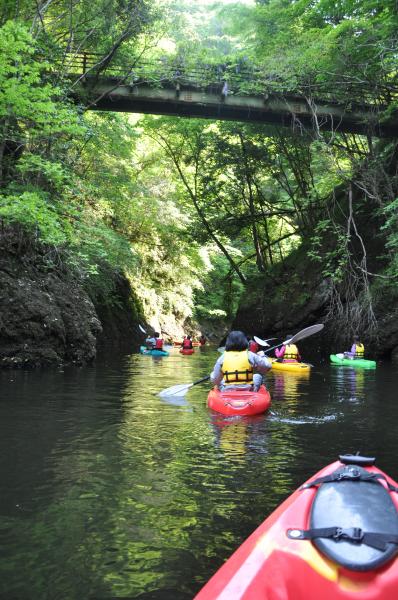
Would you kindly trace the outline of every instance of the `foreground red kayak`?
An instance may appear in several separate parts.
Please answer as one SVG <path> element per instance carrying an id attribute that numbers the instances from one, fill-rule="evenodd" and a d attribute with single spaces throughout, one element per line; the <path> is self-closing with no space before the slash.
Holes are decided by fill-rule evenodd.
<path id="1" fill-rule="evenodd" d="M 195 600 L 394 600 L 398 597 L 398 487 L 394 481 L 373 465 L 375 459 L 349 455 L 326 467 L 315 475 L 283 502 L 238 549 L 197 595 Z"/>
<path id="2" fill-rule="evenodd" d="M 181 349 L 178 351 L 182 354 L 187 355 L 191 355 L 196 351 L 193 348 L 191 349 Z"/>
<path id="3" fill-rule="evenodd" d="M 265 412 L 269 407 L 271 403 L 271 398 L 269 392 L 264 386 L 261 386 L 258 392 L 253 392 L 249 390 L 239 390 L 235 389 L 222 392 L 215 387 L 208 393 L 208 407 L 213 410 L 227 416 L 239 415 L 246 416 L 253 415 Z"/>

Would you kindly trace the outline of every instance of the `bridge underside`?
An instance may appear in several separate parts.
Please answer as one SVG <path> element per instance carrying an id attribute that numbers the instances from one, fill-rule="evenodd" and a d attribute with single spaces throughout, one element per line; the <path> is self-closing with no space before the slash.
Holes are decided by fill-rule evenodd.
<path id="1" fill-rule="evenodd" d="M 380 123 L 380 117 L 383 107 L 352 105 L 349 110 L 333 102 L 317 101 L 311 106 L 305 98 L 297 96 L 267 95 L 234 95 L 212 86 L 206 89 L 181 89 L 174 81 L 159 87 L 146 83 L 122 84 L 110 78 L 101 80 L 94 84 L 88 81 L 82 81 L 76 94 L 78 98 L 85 97 L 85 102 L 89 101 L 91 109 L 109 111 L 152 114 L 263 123 L 290 128 L 299 133 L 308 128 L 369 135 L 380 137 L 394 137 L 398 135 L 398 117 Z"/>

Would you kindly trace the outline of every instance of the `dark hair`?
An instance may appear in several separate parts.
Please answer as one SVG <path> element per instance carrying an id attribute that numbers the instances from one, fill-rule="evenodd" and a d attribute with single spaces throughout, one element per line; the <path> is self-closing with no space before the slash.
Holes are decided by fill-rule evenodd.
<path id="1" fill-rule="evenodd" d="M 248 342 L 246 336 L 243 332 L 239 331 L 231 331 L 228 336 L 226 340 L 225 349 L 227 351 L 242 351 L 248 349 Z"/>
<path id="2" fill-rule="evenodd" d="M 189 334 L 186 338 L 186 339 L 191 340 L 192 339 L 190 335 Z"/>
<path id="3" fill-rule="evenodd" d="M 359 342 L 360 341 L 360 337 L 358 335 L 354 335 L 353 337 L 353 341 L 355 342 Z"/>
<path id="4" fill-rule="evenodd" d="M 160 336 L 159 332 L 154 332 L 154 337 L 159 337 Z"/>

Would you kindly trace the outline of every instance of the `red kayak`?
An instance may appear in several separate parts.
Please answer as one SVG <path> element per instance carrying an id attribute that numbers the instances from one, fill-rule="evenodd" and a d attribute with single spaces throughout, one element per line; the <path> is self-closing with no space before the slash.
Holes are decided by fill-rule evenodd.
<path id="1" fill-rule="evenodd" d="M 283 502 L 238 549 L 201 590 L 194 600 L 395 600 L 398 595 L 398 488 L 394 481 L 374 466 L 374 458 L 348 455 L 321 470 Z"/>
<path id="2" fill-rule="evenodd" d="M 239 415 L 247 416 L 265 412 L 269 407 L 271 403 L 271 398 L 267 389 L 262 385 L 257 393 L 249 390 L 242 390 L 234 389 L 225 391 L 221 391 L 216 387 L 211 390 L 208 395 L 208 407 L 213 410 L 226 416 Z"/>
<path id="3" fill-rule="evenodd" d="M 191 349 L 181 349 L 178 351 L 182 354 L 187 355 L 191 355 L 195 353 L 193 352 L 195 352 L 193 348 Z"/>

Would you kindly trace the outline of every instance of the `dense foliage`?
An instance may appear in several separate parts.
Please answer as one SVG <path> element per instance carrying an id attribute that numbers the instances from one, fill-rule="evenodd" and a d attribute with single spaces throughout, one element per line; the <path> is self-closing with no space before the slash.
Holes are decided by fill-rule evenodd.
<path id="1" fill-rule="evenodd" d="M 232 318 L 247 280 L 281 262 L 304 240 L 313 259 L 321 262 L 325 276 L 332 279 L 337 294 L 358 302 L 372 315 L 371 275 L 358 214 L 374 215 L 387 244 L 378 268 L 387 285 L 396 285 L 397 209 L 396 144 L 390 141 L 381 143 L 371 136 L 348 135 L 320 130 L 316 109 L 317 97 L 332 98 L 348 108 L 352 102 L 371 102 L 384 119 L 397 110 L 397 10 L 396 1 L 291 2 L 284 0 L 248 3 L 155 2 L 148 0 L 45 1 L 36 4 L 22 0 L 18 3 L 2 1 L 0 12 L 0 216 L 3 223 L 10 224 L 52 249 L 47 260 L 66 265 L 83 280 L 93 296 L 112 297 L 113 273 L 122 272 L 130 278 L 146 316 L 167 314 L 183 321 L 195 311 L 200 319 Z M 157 85 L 174 73 L 200 66 L 201 83 L 239 78 L 239 93 L 262 91 L 303 94 L 313 109 L 314 125 L 312 131 L 291 131 L 247 124 L 93 113 L 70 100 L 83 73 L 75 73 L 79 53 L 89 53 L 86 68 L 95 81 L 102 73 L 120 74 L 121 81 L 133 77 L 142 61 L 150 59 L 158 71 L 139 72 Z"/>

